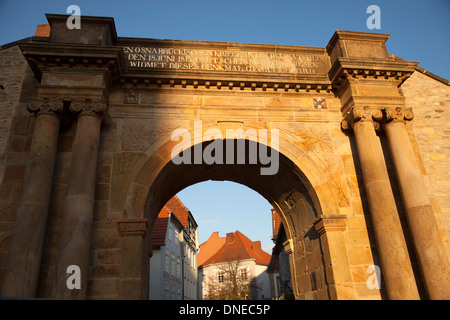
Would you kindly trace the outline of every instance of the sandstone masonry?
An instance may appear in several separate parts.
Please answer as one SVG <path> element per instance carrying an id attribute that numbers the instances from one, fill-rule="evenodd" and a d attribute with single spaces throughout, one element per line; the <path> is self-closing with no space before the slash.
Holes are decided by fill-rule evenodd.
<path id="1" fill-rule="evenodd" d="M 244 184 L 262 194 L 279 213 L 288 239 L 283 245 L 290 260 L 294 294 L 297 299 L 448 299 L 450 295 L 448 260 L 450 227 L 448 119 L 449 83 L 409 62 L 389 55 L 384 44 L 389 35 L 336 31 L 326 48 L 121 38 L 117 37 L 113 18 L 85 17 L 83 30 L 69 30 L 65 27 L 66 15 L 47 15 L 51 29 L 49 37 L 33 37 L 1 48 L 0 55 L 0 194 L 0 295 L 68 299 L 146 299 L 148 295 L 149 236 L 155 217 L 167 201 L 184 187 L 205 180 L 229 180 Z M 255 165 L 175 165 L 171 160 L 171 151 L 177 142 L 171 140 L 171 133 L 179 127 L 194 133 L 194 121 L 203 123 L 203 133 L 210 129 L 219 130 L 225 138 L 227 129 L 279 129 L 280 170 L 273 176 L 261 176 Z M 80 265 L 82 275 L 82 288 L 71 292 L 65 285 L 66 267 L 72 264 Z M 381 289 L 370 289 L 367 284 L 373 264 L 381 267 L 382 279 Z M 161 65 L 132 66 L 131 61 L 157 62 Z M 188 147 L 198 144 L 205 148 L 210 138 L 203 136 L 201 141 L 192 142 Z M 264 61 L 270 68 L 260 67 Z"/>

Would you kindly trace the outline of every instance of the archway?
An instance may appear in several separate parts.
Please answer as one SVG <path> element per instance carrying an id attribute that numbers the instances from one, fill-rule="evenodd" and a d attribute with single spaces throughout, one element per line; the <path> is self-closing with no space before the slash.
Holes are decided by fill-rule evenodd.
<path id="1" fill-rule="evenodd" d="M 165 205 L 168 210 L 163 209 L 155 222 L 150 239 L 153 248 L 151 260 L 149 286 L 150 300 L 161 299 L 180 300 L 241 299 L 245 297 L 252 299 L 266 299 L 280 295 L 272 289 L 278 284 L 275 271 L 267 270 L 273 252 L 275 231 L 273 223 L 274 215 L 272 205 L 258 193 L 244 185 L 229 181 L 215 181 L 209 180 L 192 185 L 182 190 Z M 212 259 L 219 249 L 210 250 L 212 244 L 226 244 L 228 238 L 227 262 L 219 266 L 204 261 Z M 169 210 L 176 217 L 166 228 L 165 239 L 162 239 L 161 226 L 170 221 L 165 218 Z M 183 267 L 179 273 L 177 268 L 172 278 L 172 260 L 165 258 L 167 254 L 174 255 L 177 262 L 173 265 L 178 266 L 178 259 Z M 206 288 L 216 288 L 219 284 L 219 275 L 222 271 L 227 275 L 223 280 L 220 276 L 221 290 L 214 290 L 209 295 Z M 167 292 L 173 285 L 178 290 L 176 295 L 172 295 L 173 291 Z M 232 253 L 236 253 L 232 262 L 230 258 Z M 243 250 L 236 250 L 236 244 Z M 232 284 L 234 284 L 235 291 L 231 290 Z M 179 236 L 177 242 L 174 234 Z M 162 276 L 160 270 L 165 270 Z"/>
<path id="2" fill-rule="evenodd" d="M 235 153 L 239 142 L 245 142 L 245 159 L 249 160 L 249 150 L 267 148 L 271 155 L 274 151 L 278 156 L 278 169 L 275 174 L 261 175 L 261 163 L 252 164 L 247 161 L 243 164 L 194 163 L 194 149 L 199 148 L 203 153 L 214 140 L 211 136 L 204 135 L 201 141 L 186 142 L 183 153 L 178 154 L 172 162 L 171 151 L 178 145 L 172 141 L 163 143 L 157 152 L 152 152 L 147 159 L 131 184 L 125 205 L 122 224 L 145 223 L 146 231 L 141 238 L 135 236 L 133 240 L 122 237 L 122 260 L 138 262 L 143 266 L 141 273 L 137 272 L 131 278 L 125 267 L 121 272 L 121 297 L 130 296 L 130 291 L 139 296 L 137 290 L 141 290 L 140 298 L 145 298 L 148 293 L 148 243 L 148 236 L 151 232 L 153 222 L 161 209 L 169 199 L 183 189 L 196 183 L 209 180 L 232 181 L 247 186 L 262 195 L 280 214 L 288 240 L 285 245 L 290 257 L 293 287 L 296 298 L 310 298 L 323 299 L 336 298 L 336 284 L 332 269 L 339 261 L 331 261 L 332 256 L 323 224 L 323 217 L 338 217 L 338 205 L 329 185 L 327 170 L 320 162 L 313 161 L 314 153 L 306 149 L 302 151 L 302 145 L 286 138 L 283 132 L 280 136 L 279 152 L 249 137 L 242 139 L 232 139 Z M 180 163 L 183 157 L 185 151 L 193 157 L 191 163 Z M 224 139 L 222 145 L 225 149 L 230 139 Z M 217 130 L 222 130 L 225 137 L 225 130 L 216 125 Z M 122 266 L 129 264 L 122 262 Z"/>
<path id="3" fill-rule="evenodd" d="M 180 191 L 176 196 L 191 213 L 197 225 L 198 243 L 199 245 L 207 241 L 214 232 L 218 233 L 219 237 L 223 237 L 228 233 L 233 232 L 237 230 L 253 241 L 261 241 L 261 249 L 267 253 L 271 254 L 274 244 L 272 237 L 274 232 L 273 225 L 272 207 L 270 203 L 258 193 L 244 185 L 229 181 L 215 181 L 209 180 L 192 185 Z"/>

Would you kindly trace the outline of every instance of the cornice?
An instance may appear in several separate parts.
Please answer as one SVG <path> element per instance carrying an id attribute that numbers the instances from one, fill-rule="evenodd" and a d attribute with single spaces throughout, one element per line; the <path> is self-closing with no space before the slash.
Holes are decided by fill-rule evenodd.
<path id="1" fill-rule="evenodd" d="M 312 74 L 259 74 L 236 72 L 218 72 L 186 70 L 148 70 L 126 67 L 122 47 L 116 46 L 70 45 L 45 41 L 20 43 L 19 47 L 39 81 L 43 73 L 53 71 L 64 72 L 100 73 L 109 72 L 111 81 L 120 84 L 126 84 L 163 87 L 161 86 L 183 88 L 190 87 L 194 88 L 201 87 L 208 89 L 212 87 L 234 89 L 267 90 L 285 92 L 304 92 L 331 93 L 331 83 L 326 73 Z M 324 53 L 324 48 L 315 48 L 301 47 L 311 51 L 311 53 Z M 292 49 L 299 48 L 292 45 Z M 266 46 L 272 48 L 277 46 Z"/>
<path id="2" fill-rule="evenodd" d="M 418 64 L 418 62 L 414 62 L 402 60 L 379 59 L 373 58 L 369 59 L 359 58 L 352 58 L 338 57 L 329 72 L 330 79 L 334 86 L 342 86 L 342 81 L 349 77 L 355 78 L 384 79 L 393 79 L 402 83 L 414 72 L 415 68 Z"/>
<path id="3" fill-rule="evenodd" d="M 371 42 L 386 42 L 390 36 L 389 34 L 376 33 L 362 32 L 346 31 L 340 30 L 336 30 L 326 47 L 326 50 L 330 53 L 332 49 L 336 44 L 338 40 L 353 40 Z"/>
<path id="4" fill-rule="evenodd" d="M 24 56 L 38 79 L 41 79 L 42 72 L 51 70 L 83 72 L 85 73 L 94 72 L 109 72 L 112 80 L 119 78 L 121 72 L 124 67 L 124 59 L 121 47 L 109 46 L 75 45 L 71 45 L 38 41 L 40 42 L 27 42 L 18 44 Z"/>
<path id="5" fill-rule="evenodd" d="M 91 25 L 96 25 L 107 26 L 111 31 L 113 44 L 117 38 L 117 34 L 115 26 L 115 22 L 113 17 L 107 17 L 89 16 L 81 15 L 80 17 L 82 22 Z M 61 24 L 66 25 L 67 22 L 71 15 L 63 14 L 45 14 L 45 15 L 51 27 L 56 24 Z"/>
<path id="6" fill-rule="evenodd" d="M 317 77 L 317 80 L 296 80 L 268 78 L 261 77 L 251 80 L 243 78 L 236 78 L 236 75 L 232 75 L 210 76 L 206 77 L 184 74 L 186 75 L 171 75 L 147 73 L 141 74 L 124 74 L 120 79 L 120 84 L 131 84 L 134 86 L 141 86 L 146 87 L 151 86 L 155 86 L 159 88 L 202 88 L 206 89 L 215 88 L 219 89 L 239 90 L 293 92 L 304 92 L 331 93 L 332 89 L 331 83 L 328 79 L 321 77 Z"/>

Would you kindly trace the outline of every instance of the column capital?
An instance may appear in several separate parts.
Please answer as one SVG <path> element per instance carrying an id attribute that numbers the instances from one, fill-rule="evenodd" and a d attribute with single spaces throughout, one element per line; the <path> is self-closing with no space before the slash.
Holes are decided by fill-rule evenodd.
<path id="1" fill-rule="evenodd" d="M 381 129 L 381 121 L 383 118 L 383 114 L 382 109 L 370 106 L 358 107 L 354 106 L 345 114 L 341 124 L 344 130 L 349 130 L 353 128 L 355 124 L 361 121 L 365 121 L 372 122 L 376 130 Z"/>
<path id="2" fill-rule="evenodd" d="M 108 108 L 106 102 L 102 99 L 93 100 L 89 99 L 72 99 L 70 105 L 69 110 L 75 114 L 79 116 L 94 116 L 99 117 L 102 121 Z"/>
<path id="3" fill-rule="evenodd" d="M 50 115 L 59 117 L 63 109 L 63 98 L 30 98 L 27 105 L 27 109 L 30 113 L 34 113 L 35 116 L 44 115 Z"/>
<path id="4" fill-rule="evenodd" d="M 390 108 L 386 108 L 385 110 L 386 116 L 386 122 L 387 124 L 393 122 L 401 122 L 406 123 L 406 121 L 410 121 L 414 118 L 414 114 L 413 113 L 412 108 L 400 107 L 394 107 Z"/>
<path id="5" fill-rule="evenodd" d="M 343 129 L 348 130 L 353 129 L 354 125 L 360 121 L 368 121 L 373 122 L 374 126 L 376 130 L 381 130 L 387 125 L 391 123 L 406 123 L 406 121 L 410 121 L 414 118 L 414 114 L 411 107 L 375 107 L 353 107 L 345 114 L 341 124 Z"/>

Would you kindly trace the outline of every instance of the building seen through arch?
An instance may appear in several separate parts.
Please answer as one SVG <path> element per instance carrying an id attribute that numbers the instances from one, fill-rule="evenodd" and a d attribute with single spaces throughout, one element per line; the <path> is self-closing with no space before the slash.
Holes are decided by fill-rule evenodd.
<path id="1" fill-rule="evenodd" d="M 269 277 L 267 270 L 270 260 L 270 255 L 261 249 L 261 241 L 252 241 L 238 230 L 234 232 L 227 233 L 225 237 L 220 237 L 218 232 L 212 233 L 208 240 L 200 245 L 200 251 L 198 256 L 199 280 L 199 295 L 203 299 L 213 300 L 224 299 L 244 300 L 247 299 L 262 300 L 271 298 Z"/>

